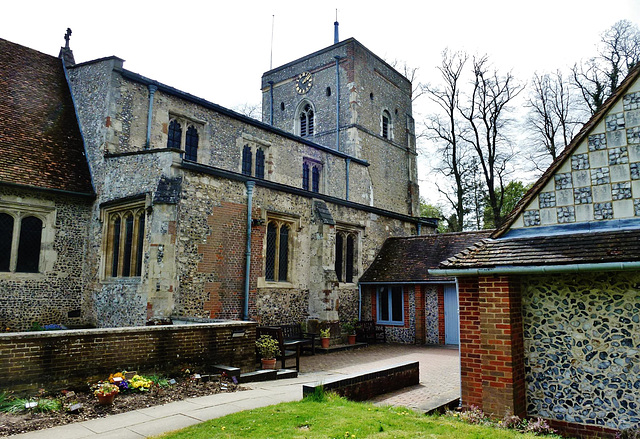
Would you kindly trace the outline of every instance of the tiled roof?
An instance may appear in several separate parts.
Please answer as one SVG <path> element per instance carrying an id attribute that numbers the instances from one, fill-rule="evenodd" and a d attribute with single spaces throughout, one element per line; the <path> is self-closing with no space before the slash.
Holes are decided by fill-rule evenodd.
<path id="1" fill-rule="evenodd" d="M 611 95 L 604 103 L 599 111 L 591 117 L 569 144 L 531 188 L 523 197 L 512 211 L 507 217 L 501 226 L 496 229 L 492 236 L 495 238 L 499 237 L 506 233 L 514 222 L 531 201 L 544 187 L 550 179 L 554 176 L 556 172 L 586 138 L 592 130 L 623 95 L 640 75 L 640 63 L 631 69 L 627 76 Z"/>
<path id="2" fill-rule="evenodd" d="M 90 174 L 70 92 L 64 74 L 61 62 L 58 58 L 0 39 L 0 183 L 7 183 L 86 194 L 93 194 Z"/>
<path id="3" fill-rule="evenodd" d="M 488 268 L 510 266 L 541 266 L 575 264 L 603 263 L 640 261 L 640 230 L 620 230 L 600 232 L 592 232 L 560 235 L 505 239 L 485 239 L 462 252 L 442 262 L 440 268 L 456 269 L 477 268 Z"/>
<path id="4" fill-rule="evenodd" d="M 484 231 L 438 234 L 408 237 L 393 237 L 386 240 L 372 264 L 359 279 L 360 283 L 383 282 L 418 282 L 442 280 L 448 278 L 430 276 L 427 270 L 431 268 L 436 268 L 441 261 L 450 257 L 476 242 L 488 237 L 492 231 Z"/>

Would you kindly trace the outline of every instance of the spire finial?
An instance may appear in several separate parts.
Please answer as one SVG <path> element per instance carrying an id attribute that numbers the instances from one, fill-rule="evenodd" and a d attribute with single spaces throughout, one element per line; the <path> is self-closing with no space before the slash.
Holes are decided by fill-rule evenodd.
<path id="1" fill-rule="evenodd" d="M 337 44 L 339 41 L 339 34 L 338 27 L 339 25 L 337 17 L 337 7 L 336 10 L 336 20 L 334 23 L 334 44 Z"/>
<path id="2" fill-rule="evenodd" d="M 65 40 L 65 49 L 69 49 L 69 43 L 72 32 L 73 31 L 69 28 L 67 28 L 64 38 Z"/>

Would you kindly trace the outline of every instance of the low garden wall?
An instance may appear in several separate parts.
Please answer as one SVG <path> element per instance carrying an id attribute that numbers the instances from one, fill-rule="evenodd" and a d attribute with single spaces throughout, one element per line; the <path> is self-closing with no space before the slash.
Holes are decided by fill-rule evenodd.
<path id="1" fill-rule="evenodd" d="M 220 364 L 238 367 L 244 372 L 255 370 L 255 322 L 224 322 L 178 325 L 54 331 L 9 333 L 0 335 L 0 390 L 12 390 L 18 392 L 25 392 L 44 388 L 48 391 L 86 387 L 87 382 L 107 378 L 109 374 L 124 370 L 135 370 L 142 373 L 156 372 L 170 374 L 186 367 L 206 371 L 213 371 L 213 365 Z"/>
<path id="2" fill-rule="evenodd" d="M 303 397 L 313 393 L 317 387 L 322 387 L 325 392 L 333 392 L 354 401 L 366 401 L 378 395 L 391 392 L 406 387 L 419 384 L 419 361 L 405 363 L 370 371 L 366 373 L 347 376 L 342 376 L 325 380 L 321 383 L 303 386 Z"/>

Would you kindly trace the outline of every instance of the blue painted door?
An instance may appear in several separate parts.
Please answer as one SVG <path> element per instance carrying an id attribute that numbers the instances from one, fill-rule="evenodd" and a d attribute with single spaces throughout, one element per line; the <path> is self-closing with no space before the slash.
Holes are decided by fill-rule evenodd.
<path id="1" fill-rule="evenodd" d="M 455 345 L 459 344 L 459 314 L 457 290 L 455 285 L 445 285 L 444 290 L 444 303 L 445 335 L 445 343 Z"/>

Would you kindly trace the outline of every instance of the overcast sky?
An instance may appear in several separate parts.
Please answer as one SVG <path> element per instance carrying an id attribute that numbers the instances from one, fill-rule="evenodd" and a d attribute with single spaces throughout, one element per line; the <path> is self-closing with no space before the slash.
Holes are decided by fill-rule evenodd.
<path id="1" fill-rule="evenodd" d="M 0 37 L 52 55 L 58 54 L 67 27 L 72 28 L 71 46 L 77 63 L 115 54 L 125 60 L 125 68 L 221 105 L 232 108 L 245 103 L 260 103 L 260 75 L 270 67 L 272 20 L 274 16 L 273 51 L 273 68 L 333 44 L 333 24 L 337 7 L 341 41 L 352 36 L 386 61 L 398 60 L 418 69 L 421 82 L 438 82 L 436 67 L 445 48 L 489 55 L 496 66 L 514 73 L 523 82 L 529 80 L 533 73 L 568 67 L 581 59 L 593 56 L 601 33 L 621 18 L 640 24 L 640 0 L 578 1 L 574 0 L 500 1 L 485 0 L 405 1 L 267 1 L 244 0 L 217 2 L 112 0 L 108 2 L 78 1 L 36 1 L 23 0 L 4 3 L 0 19 Z M 425 164 L 419 169 L 421 180 L 432 179 Z M 432 189 L 425 183 L 420 186 L 427 199 L 432 198 Z M 413 113 L 420 114 L 425 104 L 418 101 Z"/>

